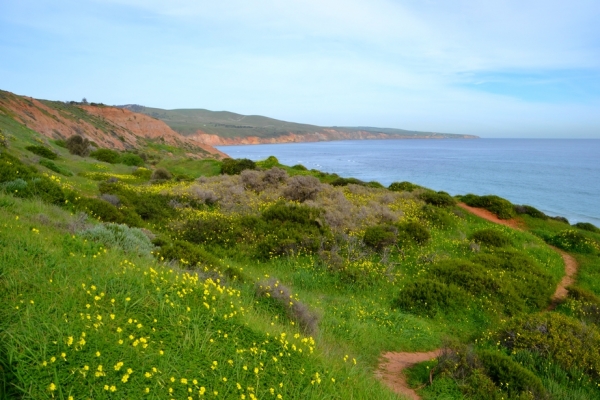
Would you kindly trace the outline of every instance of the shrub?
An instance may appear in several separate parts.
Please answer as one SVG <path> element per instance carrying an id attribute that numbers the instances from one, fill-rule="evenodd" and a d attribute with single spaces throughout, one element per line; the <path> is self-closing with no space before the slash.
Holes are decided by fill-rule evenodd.
<path id="1" fill-rule="evenodd" d="M 287 204 L 281 201 L 266 209 L 262 214 L 262 218 L 267 221 L 277 221 L 281 223 L 286 222 L 291 222 L 302 225 L 313 226 L 318 226 L 319 224 L 318 219 L 321 213 L 319 209 L 302 205 L 292 204 Z"/>
<path id="2" fill-rule="evenodd" d="M 127 152 L 123 154 L 122 154 L 120 158 L 120 163 L 130 166 L 136 166 L 140 167 L 144 165 L 145 163 L 143 159 L 138 155 L 133 153 Z"/>
<path id="3" fill-rule="evenodd" d="M 302 202 L 315 199 L 317 195 L 322 189 L 320 181 L 316 178 L 311 176 L 294 176 L 289 180 L 288 184 L 283 193 L 284 197 L 290 200 Z"/>
<path id="4" fill-rule="evenodd" d="M 35 154 L 48 159 L 53 160 L 57 159 L 58 157 L 59 156 L 50 149 L 44 146 L 40 145 L 31 145 L 25 147 L 26 149 Z"/>
<path id="5" fill-rule="evenodd" d="M 470 239 L 478 243 L 494 247 L 503 247 L 512 244 L 511 239 L 503 233 L 495 229 L 491 228 L 479 230 L 470 235 Z"/>
<path id="6" fill-rule="evenodd" d="M 277 167 L 273 167 L 266 171 L 263 176 L 263 180 L 267 185 L 274 186 L 278 186 L 283 183 L 286 183 L 289 177 L 286 171 Z"/>
<path id="7" fill-rule="evenodd" d="M 525 214 L 530 216 L 534 218 L 546 220 L 548 217 L 547 215 L 533 207 L 528 205 L 516 205 L 515 204 L 514 209 L 517 214 Z"/>
<path id="8" fill-rule="evenodd" d="M 456 200 L 451 196 L 447 193 L 442 191 L 436 192 L 428 190 L 422 193 L 419 198 L 428 204 L 440 207 L 448 207 L 452 206 L 456 204 Z"/>
<path id="9" fill-rule="evenodd" d="M 548 243 L 564 250 L 587 254 L 593 253 L 599 249 L 599 245 L 593 240 L 587 237 L 580 232 L 573 229 L 566 229 L 546 239 Z"/>
<path id="10" fill-rule="evenodd" d="M 245 189 L 254 191 L 258 193 L 262 191 L 266 186 L 263 180 L 263 176 L 259 171 L 253 170 L 245 170 L 241 172 L 240 177 Z"/>
<path id="11" fill-rule="evenodd" d="M 124 208 L 120 209 L 106 200 L 93 198 L 81 197 L 73 195 L 69 199 L 70 201 L 76 209 L 90 214 L 91 216 L 104 222 L 122 223 L 132 226 L 141 226 L 143 222 L 140 217 L 134 211 Z M 102 194 L 100 198 L 106 198 L 106 194 Z"/>
<path id="12" fill-rule="evenodd" d="M 507 200 L 495 195 L 478 196 L 473 194 L 468 194 L 464 196 L 460 196 L 460 200 L 466 204 L 473 207 L 483 208 L 495 214 L 499 219 L 509 219 L 515 217 L 515 210 L 513 205 Z"/>
<path id="13" fill-rule="evenodd" d="M 270 279 L 269 281 L 256 283 L 256 290 L 257 296 L 270 299 L 277 304 L 279 308 L 283 309 L 288 318 L 296 322 L 305 333 L 313 335 L 317 332 L 319 318 L 317 314 L 311 311 L 307 305 L 294 298 L 292 291 L 287 287 L 283 285 L 276 279 Z"/>
<path id="14" fill-rule="evenodd" d="M 385 247 L 390 246 L 396 243 L 397 239 L 397 234 L 398 230 L 394 227 L 389 225 L 375 225 L 367 228 L 364 233 L 363 240 L 366 245 L 371 247 L 377 250 L 381 250 Z"/>
<path id="15" fill-rule="evenodd" d="M 134 170 L 131 174 L 135 176 L 142 179 L 147 180 L 151 178 L 153 171 L 149 169 L 141 167 L 135 169 Z"/>
<path id="16" fill-rule="evenodd" d="M 124 224 L 107 223 L 100 224 L 79 233 L 80 236 L 86 239 L 100 243 L 108 247 L 118 248 L 127 253 L 139 255 L 149 255 L 154 247 L 147 235 L 140 228 L 131 228 Z"/>
<path id="17" fill-rule="evenodd" d="M 266 169 L 269 169 L 279 165 L 279 160 L 274 156 L 270 156 L 264 160 L 260 161 L 257 162 L 256 165 Z"/>
<path id="18" fill-rule="evenodd" d="M 297 164 L 291 167 L 291 168 L 295 170 L 303 171 L 307 171 L 308 170 L 304 165 L 300 164 Z"/>
<path id="19" fill-rule="evenodd" d="M 509 397 L 525 394 L 529 394 L 535 399 L 546 399 L 547 395 L 541 380 L 532 372 L 511 359 L 509 356 L 496 351 L 487 350 L 483 350 L 478 353 L 478 357 L 486 371 L 486 375 L 498 386 L 508 393 Z"/>
<path id="20" fill-rule="evenodd" d="M 421 186 L 412 183 L 410 182 L 405 181 L 401 182 L 395 182 L 391 183 L 388 187 L 388 189 L 392 191 L 399 192 L 404 191 L 411 192 L 417 189 L 421 188 Z"/>
<path id="21" fill-rule="evenodd" d="M 594 225 L 590 223 L 584 222 L 580 222 L 573 225 L 574 226 L 580 229 L 596 233 L 600 233 L 600 229 Z"/>
<path id="22" fill-rule="evenodd" d="M 29 182 L 29 186 L 34 195 L 38 197 L 43 201 L 51 204 L 60 205 L 64 204 L 66 198 L 64 193 L 62 189 L 56 182 L 49 178 L 42 176 L 44 177 L 34 178 Z"/>
<path id="23" fill-rule="evenodd" d="M 239 175 L 243 170 L 252 169 L 256 169 L 256 164 L 254 161 L 247 159 L 236 159 L 228 158 L 223 161 L 221 167 L 221 173 L 229 175 Z"/>
<path id="24" fill-rule="evenodd" d="M 66 149 L 67 147 L 65 140 L 59 139 L 52 141 L 58 146 Z"/>
<path id="25" fill-rule="evenodd" d="M 155 255 L 158 259 L 174 260 L 185 266 L 195 267 L 206 266 L 212 269 L 218 269 L 221 265 L 220 261 L 214 256 L 199 246 L 185 241 L 177 240 L 170 244 L 161 248 Z"/>
<path id="26" fill-rule="evenodd" d="M 75 135 L 68 138 L 65 142 L 66 146 L 70 153 L 78 156 L 85 157 L 89 155 L 90 151 L 90 143 L 88 139 L 86 139 L 79 135 Z"/>
<path id="27" fill-rule="evenodd" d="M 429 222 L 433 226 L 437 228 L 444 229 L 451 227 L 455 224 L 455 218 L 443 209 L 427 204 L 421 208 L 422 214 L 422 219 Z"/>
<path id="28" fill-rule="evenodd" d="M 154 181 L 160 181 L 169 180 L 173 177 L 172 176 L 170 172 L 163 168 L 157 168 L 152 172 L 151 179 Z"/>
<path id="29" fill-rule="evenodd" d="M 445 312 L 464 307 L 469 302 L 469 296 L 465 291 L 455 285 L 447 285 L 439 281 L 427 279 L 421 279 L 405 286 L 400 292 L 393 304 L 394 307 L 413 314 L 433 317 L 439 312 Z"/>
<path id="30" fill-rule="evenodd" d="M 431 236 L 429 232 L 426 227 L 421 224 L 417 222 L 406 222 L 398 225 L 399 230 L 398 233 L 398 241 L 403 244 L 414 243 L 421 245 L 425 244 L 429 240 Z"/>
<path id="31" fill-rule="evenodd" d="M 368 185 L 363 181 L 355 178 L 348 178 L 338 177 L 329 183 L 333 186 L 346 186 L 350 184 L 361 185 L 359 186 L 364 186 Z"/>
<path id="32" fill-rule="evenodd" d="M 117 195 L 124 206 L 133 210 L 144 220 L 163 220 L 172 216 L 174 212 L 169 203 L 172 197 L 155 193 L 141 193 L 137 191 L 119 183 L 112 183 L 107 181 L 99 183 L 99 190 L 101 194 L 107 193 Z"/>
<path id="33" fill-rule="evenodd" d="M 37 170 L 32 166 L 28 166 L 24 164 L 17 158 L 4 152 L 0 152 L 0 183 L 5 182 L 12 181 L 16 179 L 22 179 L 26 180 L 37 176 Z"/>
<path id="34" fill-rule="evenodd" d="M 39 164 L 53 171 L 65 176 L 72 176 L 73 174 L 68 170 L 57 165 L 52 161 L 47 159 L 40 159 Z"/>
<path id="35" fill-rule="evenodd" d="M 89 155 L 99 161 L 106 162 L 111 164 L 115 164 L 120 162 L 121 156 L 119 152 L 109 149 L 101 148 L 90 153 Z"/>
<path id="36" fill-rule="evenodd" d="M 494 335 L 498 341 L 510 351 L 521 350 L 527 350 L 550 358 L 567 370 L 579 369 L 597 380 L 600 376 L 600 333 L 596 327 L 558 313 L 548 312 L 526 316 L 511 320 Z"/>

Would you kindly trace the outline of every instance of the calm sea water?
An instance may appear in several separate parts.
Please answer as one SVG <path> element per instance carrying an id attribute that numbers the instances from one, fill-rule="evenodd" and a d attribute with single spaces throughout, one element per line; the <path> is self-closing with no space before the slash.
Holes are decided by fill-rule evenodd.
<path id="1" fill-rule="evenodd" d="M 453 195 L 471 193 L 480 195 L 495 194 L 505 198 L 516 204 L 529 204 L 552 216 L 559 215 L 568 218 L 570 222 L 590 222 L 600 227 L 600 140 L 587 139 L 480 139 L 476 140 L 410 140 L 354 141 L 238 146 L 222 146 L 218 148 L 234 158 L 263 159 L 273 154 L 282 163 L 288 165 L 302 164 L 307 167 L 367 181 L 375 180 L 387 186 L 393 181 L 409 181 L 438 191 L 443 190 Z"/>

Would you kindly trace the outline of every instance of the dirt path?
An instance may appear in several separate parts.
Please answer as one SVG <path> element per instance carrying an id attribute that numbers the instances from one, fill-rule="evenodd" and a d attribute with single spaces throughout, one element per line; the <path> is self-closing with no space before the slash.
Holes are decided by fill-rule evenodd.
<path id="1" fill-rule="evenodd" d="M 522 231 L 523 229 L 517 222 L 517 221 L 513 219 L 507 220 L 499 219 L 496 215 L 489 211 L 485 209 L 472 207 L 467 205 L 463 203 L 458 203 L 458 206 L 470 212 L 475 215 L 492 222 L 510 227 L 514 229 Z"/>
<path id="2" fill-rule="evenodd" d="M 382 360 L 375 375 L 379 379 L 394 392 L 407 398 L 413 400 L 419 400 L 420 398 L 414 389 L 409 388 L 404 375 L 403 370 L 412 366 L 418 363 L 430 360 L 439 356 L 441 348 L 430 352 L 418 352 L 414 353 L 402 352 L 387 352 L 382 355 Z M 552 298 L 552 302 L 546 311 L 551 311 L 562 301 L 566 298 L 568 294 L 567 287 L 574 283 L 574 278 L 578 269 L 577 261 L 570 255 L 563 251 L 553 247 L 563 258 L 565 266 L 565 275 L 559 283 Z M 488 221 L 507 226 L 520 231 L 524 230 L 516 220 L 502 220 L 492 213 L 484 209 L 471 207 L 463 203 L 459 203 L 458 206 Z"/>
<path id="3" fill-rule="evenodd" d="M 559 253 L 562 257 L 564 261 L 565 265 L 565 276 L 561 280 L 558 285 L 552 297 L 552 301 L 550 305 L 546 310 L 550 311 L 556 308 L 556 306 L 566 298 L 568 294 L 567 287 L 573 284 L 575 280 L 574 279 L 578 269 L 578 265 L 576 259 L 567 253 L 557 248 L 553 247 L 553 249 Z"/>
<path id="4" fill-rule="evenodd" d="M 438 357 L 442 350 L 438 349 L 430 352 L 418 352 L 414 353 L 400 352 L 390 352 L 382 354 L 382 361 L 375 376 L 379 379 L 394 392 L 407 398 L 413 400 L 421 399 L 414 390 L 409 388 L 404 375 L 403 370 L 421 362 L 427 361 Z"/>

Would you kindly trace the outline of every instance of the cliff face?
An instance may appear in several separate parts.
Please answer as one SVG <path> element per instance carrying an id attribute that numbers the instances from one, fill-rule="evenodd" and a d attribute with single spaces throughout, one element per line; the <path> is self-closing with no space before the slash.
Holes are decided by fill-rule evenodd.
<path id="1" fill-rule="evenodd" d="M 288 133 L 290 134 L 269 138 L 263 138 L 255 136 L 240 137 L 230 138 L 213 135 L 200 131 L 193 135 L 187 136 L 187 138 L 196 142 L 213 146 L 260 144 L 293 143 L 347 140 L 383 140 L 406 139 L 444 139 L 444 136 L 438 134 L 424 135 L 417 137 L 413 135 L 391 135 L 383 133 L 357 130 L 358 131 L 342 131 L 334 129 L 325 129 L 320 132 L 301 134 Z M 460 135 L 459 138 L 466 139 L 473 139 L 477 138 L 476 136 L 466 135 Z"/>
<path id="2" fill-rule="evenodd" d="M 1 91 L 0 96 L 0 112 L 11 117 L 31 129 L 47 137 L 55 139 L 64 139 L 77 134 L 81 135 L 96 143 L 101 147 L 122 150 L 141 147 L 144 143 L 144 139 L 154 139 L 166 144 L 186 149 L 190 156 L 203 157 L 208 154 L 221 157 L 227 157 L 225 154 L 207 144 L 183 137 L 173 130 L 163 122 L 143 114 L 138 114 L 124 109 L 105 106 L 87 106 L 69 105 L 59 102 L 42 101 Z"/>

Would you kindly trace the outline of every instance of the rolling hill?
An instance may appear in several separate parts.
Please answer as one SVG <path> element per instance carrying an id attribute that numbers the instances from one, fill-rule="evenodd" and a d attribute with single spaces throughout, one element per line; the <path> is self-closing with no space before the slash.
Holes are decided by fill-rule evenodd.
<path id="1" fill-rule="evenodd" d="M 211 111 L 203 109 L 185 109 L 167 110 L 136 105 L 125 105 L 120 107 L 134 112 L 148 115 L 164 122 L 175 131 L 198 142 L 211 145 L 256 144 L 267 143 L 308 142 L 342 140 L 399 139 L 474 139 L 478 136 L 430 132 L 426 132 L 387 128 L 365 127 L 327 127 L 283 121 L 258 115 L 243 115 L 225 111 Z"/>

